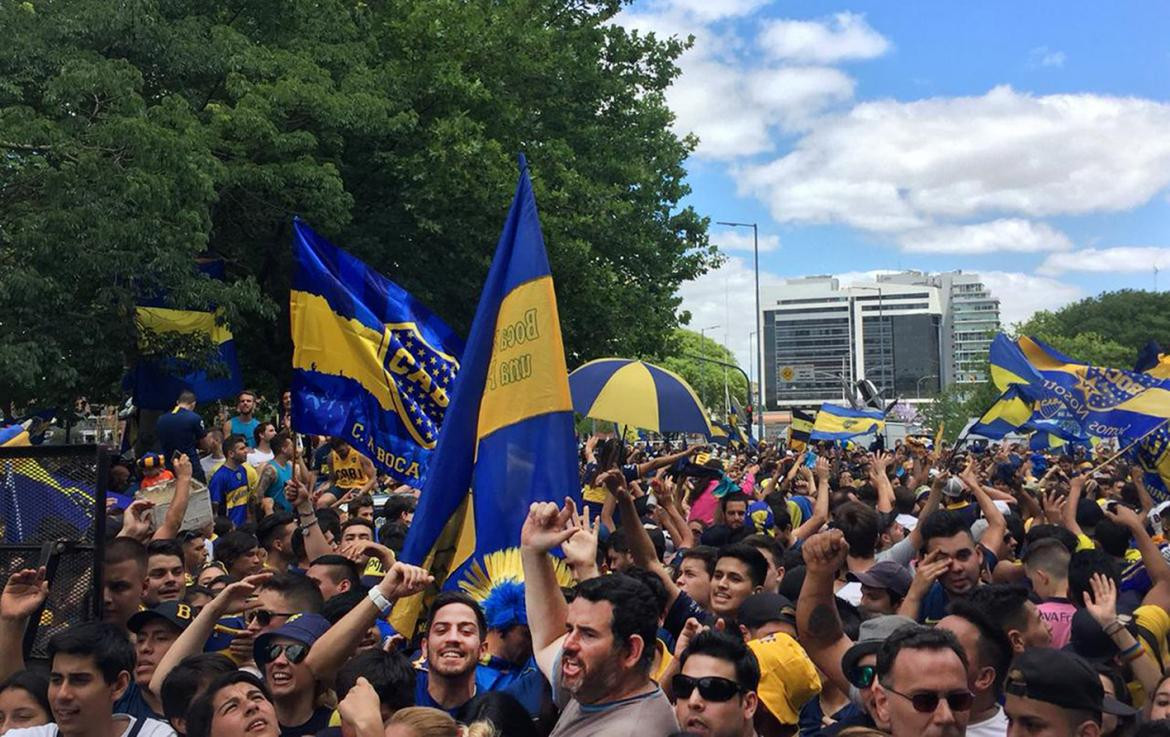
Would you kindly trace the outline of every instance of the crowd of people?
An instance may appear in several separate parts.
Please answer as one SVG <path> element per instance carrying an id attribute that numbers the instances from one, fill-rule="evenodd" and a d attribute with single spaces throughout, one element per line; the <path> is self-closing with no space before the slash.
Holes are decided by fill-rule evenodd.
<path id="1" fill-rule="evenodd" d="M 188 392 L 158 423 L 156 452 L 112 471 L 111 487 L 133 502 L 110 508 L 102 552 L 103 620 L 74 623 L 49 639 L 47 663 L 25 663 L 22 645 L 31 616 L 40 616 L 49 588 L 44 568 L 10 571 L 0 597 L 0 733 L 20 737 L 262 737 L 341 734 L 350 737 L 668 735 L 800 737 L 1170 737 L 1170 556 L 1163 523 L 1170 525 L 1170 502 L 1155 504 L 1136 469 L 1083 448 L 1036 453 L 1012 442 L 956 449 L 911 437 L 889 449 L 841 443 L 760 442 L 757 447 L 676 447 L 597 436 L 580 439 L 581 489 L 565 489 L 565 503 L 534 503 L 517 540 L 519 571 L 483 586 L 437 588 L 430 571 L 398 561 L 420 491 L 380 476 L 370 460 L 342 440 L 295 436 L 283 412 L 271 422 L 256 418 L 254 394 L 241 393 L 236 414 L 218 427 L 206 428 Z M 182 529 L 193 480 L 207 485 L 216 520 L 202 529 Z M 417 631 L 397 632 L 390 622 L 396 603 L 422 593 L 427 602 Z M 171 480 L 174 500 L 161 523 L 134 490 Z"/>

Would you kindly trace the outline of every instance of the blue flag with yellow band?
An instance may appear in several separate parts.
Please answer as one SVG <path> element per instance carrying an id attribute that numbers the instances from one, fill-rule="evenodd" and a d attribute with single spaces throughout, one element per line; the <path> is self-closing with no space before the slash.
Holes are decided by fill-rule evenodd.
<path id="1" fill-rule="evenodd" d="M 459 374 L 432 463 L 443 470 L 428 477 L 400 559 L 429 569 L 440 585 L 451 589 L 477 572 L 494 567 L 491 558 L 514 558 L 523 522 L 533 501 L 561 501 L 567 496 L 579 496 L 573 414 L 554 288 L 525 158 L 520 156 L 520 180 L 481 295 Z M 422 594 L 397 604 L 390 620 L 398 632 L 413 632 L 423 605 Z"/>
<path id="2" fill-rule="evenodd" d="M 863 410 L 834 405 L 830 403 L 824 403 L 817 414 L 810 435 L 811 440 L 844 440 L 884 429 L 885 422 L 884 415 L 880 410 Z"/>
<path id="3" fill-rule="evenodd" d="M 446 412 L 464 344 L 444 322 L 407 292 L 313 231 L 298 218 L 294 223 L 296 265 L 290 297 L 290 319 L 293 343 L 292 422 L 295 431 L 343 438 L 367 456 L 382 470 L 403 482 L 421 486 Z"/>
<path id="4" fill-rule="evenodd" d="M 217 348 L 215 359 L 223 369 L 215 373 L 192 366 L 190 362 L 178 357 L 168 356 L 143 357 L 138 360 L 126 378 L 135 405 L 141 409 L 166 410 L 172 409 L 181 391 L 190 389 L 202 401 L 234 397 L 244 388 L 233 334 L 223 323 L 216 309 L 177 309 L 168 305 L 168 297 L 162 296 L 141 299 L 135 310 L 135 322 L 139 332 L 169 333 L 206 336 Z M 224 265 L 222 259 L 197 262 L 198 271 L 207 277 L 223 281 Z"/>
<path id="5" fill-rule="evenodd" d="M 1170 415 L 1170 380 L 1143 373 L 1078 363 L 1038 340 L 1026 337 L 1013 341 L 1001 333 L 994 339 L 990 351 L 991 378 L 1002 391 L 1013 385 L 1021 385 L 1042 404 L 1039 419 L 1054 419 L 1044 415 L 1046 406 L 1061 423 L 1075 423 L 1082 435 L 1103 438 L 1137 438 L 1155 429 Z"/>
<path id="6" fill-rule="evenodd" d="M 75 480 L 62 473 L 50 470 L 37 459 L 26 457 L 0 458 L 0 520 L 3 524 L 3 543 L 12 545 L 30 542 L 42 542 L 59 538 L 76 539 L 84 537 L 93 527 L 95 510 L 95 491 L 89 484 Z"/>

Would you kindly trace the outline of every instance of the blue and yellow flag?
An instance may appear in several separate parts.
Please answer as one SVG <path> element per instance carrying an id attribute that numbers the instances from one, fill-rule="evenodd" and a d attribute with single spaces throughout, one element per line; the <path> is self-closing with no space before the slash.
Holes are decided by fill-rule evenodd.
<path id="1" fill-rule="evenodd" d="M 884 415 L 880 410 L 860 410 L 824 403 L 815 418 L 810 436 L 812 440 L 844 440 L 884 429 L 885 422 Z"/>
<path id="2" fill-rule="evenodd" d="M 436 444 L 458 368 L 463 343 L 444 322 L 399 286 L 379 275 L 359 260 L 325 240 L 299 219 L 294 222 L 296 267 L 290 297 L 290 319 L 293 343 L 292 423 L 296 431 L 344 438 L 368 457 L 381 469 L 403 482 L 421 486 Z"/>
<path id="3" fill-rule="evenodd" d="M 813 413 L 793 408 L 791 412 L 791 421 L 787 433 L 787 445 L 789 449 L 799 452 L 805 449 L 814 426 L 815 417 Z"/>
<path id="4" fill-rule="evenodd" d="M 3 525 L 2 541 L 6 544 L 40 543 L 62 538 L 78 540 L 92 532 L 95 510 L 94 490 L 87 484 L 72 479 L 61 473 L 51 471 L 35 459 L 27 457 L 0 458 L 0 521 Z"/>
<path id="5" fill-rule="evenodd" d="M 152 357 L 139 359 L 126 379 L 136 406 L 143 409 L 166 410 L 173 408 L 180 393 L 188 389 L 194 392 L 200 401 L 235 397 L 244 388 L 233 335 L 223 324 L 216 309 L 185 310 L 168 307 L 166 295 L 155 298 L 143 298 L 136 307 L 135 322 L 140 332 L 148 330 L 157 333 L 174 333 L 186 335 L 206 335 L 218 348 L 216 359 L 222 366 L 221 375 L 211 376 L 206 370 L 193 367 L 190 362 L 176 357 Z M 199 262 L 198 270 L 209 278 L 223 280 L 224 266 L 221 260 Z"/>
<path id="6" fill-rule="evenodd" d="M 1075 423 L 1083 435 L 1104 438 L 1137 438 L 1156 428 L 1170 413 L 1170 380 L 1122 369 L 1099 367 L 1078 363 L 1037 340 L 1025 337 L 1014 342 L 1001 333 L 994 340 L 990 350 L 991 378 L 1002 391 L 1014 384 L 1022 384 L 1040 401 L 1044 401 L 1065 420 Z"/>
<path id="7" fill-rule="evenodd" d="M 1013 385 L 1008 387 L 991 407 L 968 430 L 968 434 L 994 439 L 999 439 L 1017 430 L 1033 416 L 1032 401 L 1024 396 L 1024 389 L 1019 385 Z"/>
<path id="8" fill-rule="evenodd" d="M 1170 423 L 1164 423 L 1140 440 L 1134 454 L 1134 459 L 1142 469 L 1147 490 L 1156 501 L 1160 502 L 1170 499 Z M 1140 350 L 1134 370 L 1143 373 L 1160 378 L 1170 378 L 1170 355 L 1163 353 L 1158 343 L 1151 340 Z"/>
<path id="9" fill-rule="evenodd" d="M 506 557 L 519 543 L 519 535 L 531 503 L 579 496 L 573 414 L 554 288 L 526 163 L 521 155 L 518 186 L 482 292 L 457 382 L 432 463 L 443 471 L 428 477 L 400 559 L 429 569 L 440 584 L 450 589 L 483 568 L 486 557 Z M 399 632 L 413 633 L 423 604 L 423 595 L 396 604 L 391 622 Z"/>

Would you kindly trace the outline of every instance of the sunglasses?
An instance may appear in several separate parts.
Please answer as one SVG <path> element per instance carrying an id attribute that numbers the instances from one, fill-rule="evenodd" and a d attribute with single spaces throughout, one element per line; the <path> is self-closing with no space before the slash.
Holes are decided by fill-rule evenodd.
<path id="1" fill-rule="evenodd" d="M 301 662 L 306 658 L 309 651 L 309 647 L 300 643 L 293 643 L 289 644 L 273 644 L 268 647 L 266 654 L 269 662 L 275 661 L 283 652 L 288 662 L 295 665 Z"/>
<path id="2" fill-rule="evenodd" d="M 872 685 L 876 675 L 876 667 L 873 665 L 859 665 L 850 674 L 850 683 L 860 689 L 868 688 Z"/>
<path id="3" fill-rule="evenodd" d="M 945 699 L 949 708 L 953 712 L 962 712 L 969 711 L 972 706 L 974 695 L 968 691 L 959 691 L 942 694 L 935 692 L 924 692 L 908 695 L 885 687 L 886 691 L 900 696 L 910 701 L 915 711 L 922 713 L 932 713 L 937 709 L 940 702 Z"/>
<path id="4" fill-rule="evenodd" d="M 742 690 L 736 682 L 720 677 L 710 677 L 694 678 L 680 674 L 674 676 L 671 683 L 674 694 L 678 699 L 688 699 L 697 686 L 700 695 L 704 700 L 714 702 L 725 702 L 737 696 Z"/>
<path id="5" fill-rule="evenodd" d="M 274 617 L 291 617 L 296 613 L 291 613 L 273 612 L 269 610 L 261 609 L 256 609 L 245 612 L 244 617 L 245 623 L 250 624 L 254 621 L 258 623 L 260 627 L 268 627 L 271 623 Z"/>

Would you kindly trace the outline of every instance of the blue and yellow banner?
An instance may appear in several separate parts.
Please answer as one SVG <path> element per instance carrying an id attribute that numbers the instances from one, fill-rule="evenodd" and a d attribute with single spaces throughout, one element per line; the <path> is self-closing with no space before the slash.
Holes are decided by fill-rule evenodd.
<path id="1" fill-rule="evenodd" d="M 403 482 L 421 486 L 437 441 L 457 372 L 463 343 L 444 322 L 407 292 L 313 231 L 299 219 L 294 222 L 296 267 L 290 297 L 290 319 L 293 343 L 292 424 L 296 431 L 344 438 L 383 470 Z"/>
<path id="2" fill-rule="evenodd" d="M 200 401 L 235 397 L 244 388 L 233 335 L 222 323 L 222 319 L 216 310 L 187 310 L 170 307 L 165 296 L 141 300 L 135 310 L 135 323 L 140 332 L 171 333 L 186 335 L 206 335 L 218 348 L 216 359 L 224 369 L 216 376 L 209 375 L 206 370 L 194 368 L 190 362 L 177 357 L 152 357 L 139 359 L 125 380 L 132 392 L 134 404 L 141 409 L 166 410 L 173 408 L 180 393 L 188 389 L 194 392 Z M 224 266 L 221 260 L 198 262 L 198 270 L 208 278 L 224 280 Z"/>
<path id="3" fill-rule="evenodd" d="M 1139 441 L 1133 458 L 1141 466 L 1147 490 L 1156 501 L 1161 502 L 1170 499 L 1170 423 L 1163 423 Z M 1151 340 L 1140 350 L 1134 371 L 1160 378 L 1170 378 L 1170 355 L 1163 353 L 1158 343 Z"/>
<path id="4" fill-rule="evenodd" d="M 1099 367 L 1078 363 L 1035 339 L 1024 337 L 1015 342 L 1000 333 L 991 344 L 990 357 L 992 379 L 1002 391 L 1013 385 L 1022 385 L 1038 400 L 1038 419 L 1054 419 L 1062 423 L 1075 423 L 1082 435 L 1103 438 L 1138 438 L 1157 427 L 1170 413 L 1170 380 L 1122 369 Z"/>
<path id="5" fill-rule="evenodd" d="M 844 440 L 884 429 L 885 422 L 884 415 L 880 410 L 861 410 L 824 403 L 815 418 L 810 436 L 812 440 Z"/>
<path id="6" fill-rule="evenodd" d="M 482 292 L 456 385 L 432 462 L 443 471 L 428 477 L 400 559 L 429 568 L 440 584 L 450 589 L 471 576 L 486 558 L 519 546 L 519 534 L 531 503 L 580 496 L 572 406 L 554 288 L 525 158 L 521 156 L 517 189 Z M 391 618 L 398 632 L 413 633 L 423 604 L 423 594 L 397 604 Z"/>
<path id="7" fill-rule="evenodd" d="M 991 407 L 968 429 L 968 434 L 994 439 L 1000 439 L 1017 430 L 1033 417 L 1032 401 L 1024 395 L 1025 389 L 1019 385 L 1013 385 L 1008 387 Z"/>
<path id="8" fill-rule="evenodd" d="M 0 522 L 3 526 L 2 543 L 11 545 L 32 542 L 44 542 L 60 538 L 81 539 L 93 528 L 95 509 L 94 489 L 57 472 L 51 471 L 36 459 L 25 457 L 0 459 Z"/>

